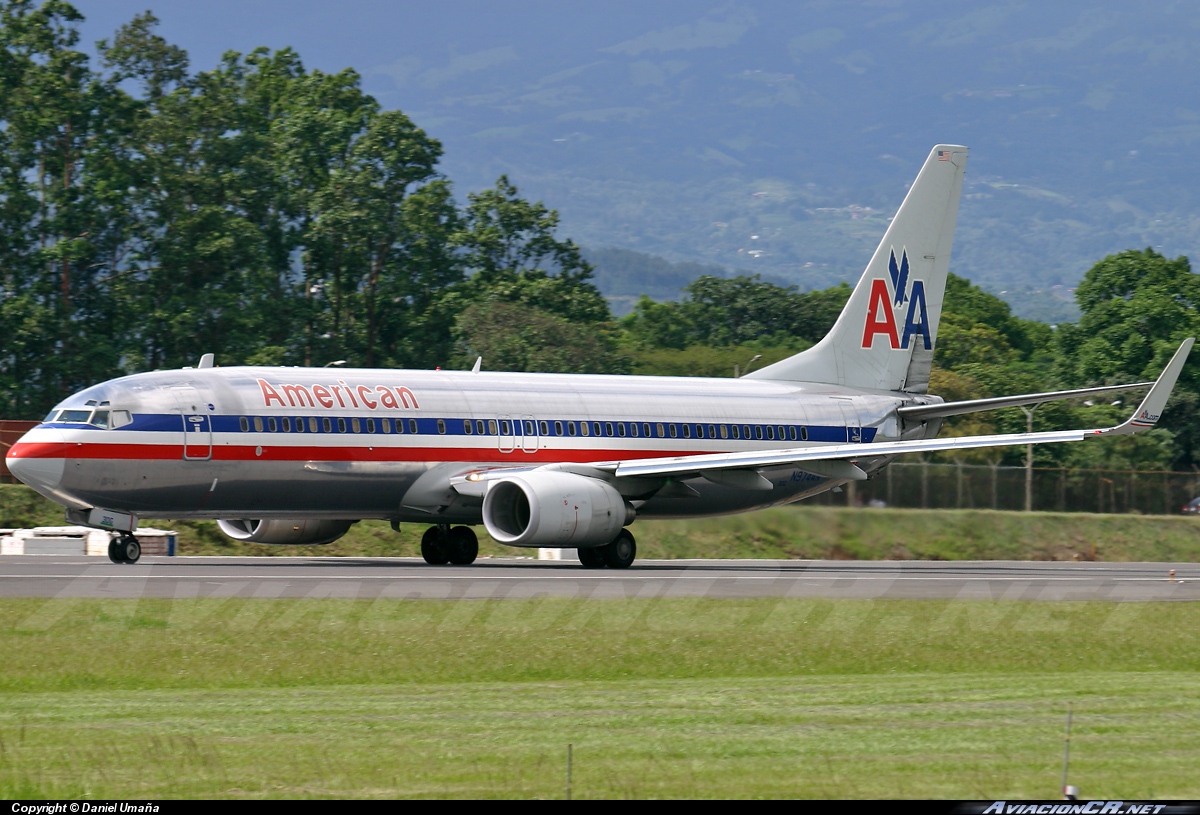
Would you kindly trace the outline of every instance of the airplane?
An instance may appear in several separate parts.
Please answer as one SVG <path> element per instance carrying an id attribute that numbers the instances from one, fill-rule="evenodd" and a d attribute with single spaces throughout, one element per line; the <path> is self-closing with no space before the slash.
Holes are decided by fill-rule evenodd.
<path id="1" fill-rule="evenodd" d="M 197 367 L 132 374 L 90 387 L 63 400 L 7 453 L 8 468 L 19 480 L 65 507 L 69 522 L 117 532 L 108 551 L 113 563 L 138 562 L 137 524 L 143 518 L 212 519 L 235 540 L 272 544 L 330 544 L 362 518 L 428 525 L 420 549 L 428 564 L 471 564 L 478 555 L 477 525 L 500 543 L 516 547 L 574 548 L 585 568 L 628 568 L 636 558 L 636 542 L 628 527 L 635 519 L 713 516 L 787 504 L 873 475 L 899 454 L 1093 439 L 1142 431 L 1156 424 L 1194 341 L 1185 339 L 1156 382 L 949 402 L 927 392 L 968 151 L 960 145 L 934 146 L 829 334 L 808 350 L 734 379 L 527 373 L 472 371 L 219 366 L 205 353 Z M 1123 390 L 1150 385 L 1149 391 L 1128 421 L 1108 428 L 936 438 L 946 416 Z"/>

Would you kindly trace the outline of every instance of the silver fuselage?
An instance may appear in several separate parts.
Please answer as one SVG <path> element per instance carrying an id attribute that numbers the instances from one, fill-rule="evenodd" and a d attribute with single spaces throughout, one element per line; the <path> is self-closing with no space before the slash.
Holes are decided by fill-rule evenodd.
<path id="1" fill-rule="evenodd" d="M 764 380 L 396 370 L 231 367 L 150 372 L 108 381 L 70 396 L 9 452 L 10 467 L 24 482 L 70 509 L 101 507 L 153 518 L 380 518 L 403 522 L 481 523 L 481 500 L 448 494 L 436 519 L 410 491 L 423 475 L 420 491 L 472 470 L 565 463 L 581 464 L 680 455 L 864 443 L 864 456 L 857 465 L 870 474 L 888 461 L 869 454 L 870 442 L 933 436 L 938 422 L 903 427 L 895 412 L 899 406 L 937 399 L 893 392 L 861 392 L 825 385 Z M 686 480 L 687 489 L 663 490 L 636 506 L 639 518 L 718 515 L 791 502 L 845 483 L 788 465 L 762 472 L 774 485 L 766 492 L 731 488 L 700 478 Z"/>

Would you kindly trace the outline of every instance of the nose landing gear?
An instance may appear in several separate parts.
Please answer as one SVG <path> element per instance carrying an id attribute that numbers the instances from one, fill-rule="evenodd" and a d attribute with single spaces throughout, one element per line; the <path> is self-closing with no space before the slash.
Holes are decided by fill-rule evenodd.
<path id="1" fill-rule="evenodd" d="M 126 533 L 117 538 L 110 541 L 108 548 L 108 556 L 111 562 L 118 564 L 135 564 L 140 558 L 140 545 L 133 535 Z"/>

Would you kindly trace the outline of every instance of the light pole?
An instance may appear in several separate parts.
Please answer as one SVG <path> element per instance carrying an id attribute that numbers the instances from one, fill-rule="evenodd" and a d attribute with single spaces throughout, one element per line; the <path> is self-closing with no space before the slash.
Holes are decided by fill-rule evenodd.
<path id="1" fill-rule="evenodd" d="M 1024 511 L 1028 512 L 1032 511 L 1032 480 L 1033 458 L 1033 444 L 1026 444 L 1025 471 L 1025 500 Z M 1033 433 L 1033 413 L 1038 405 L 1030 407 L 1020 406 L 1020 409 L 1025 413 L 1027 421 L 1027 433 Z"/>
<path id="2" fill-rule="evenodd" d="M 756 354 L 747 363 L 745 371 L 748 374 L 753 363 L 761 359 L 763 354 Z M 739 378 L 743 375 L 740 371 L 739 366 L 735 364 L 735 378 Z"/>

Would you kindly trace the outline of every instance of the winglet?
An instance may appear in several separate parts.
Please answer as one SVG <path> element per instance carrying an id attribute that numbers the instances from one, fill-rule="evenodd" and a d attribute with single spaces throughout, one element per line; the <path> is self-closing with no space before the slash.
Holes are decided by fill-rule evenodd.
<path id="1" fill-rule="evenodd" d="M 1099 432 L 1103 435 L 1115 434 L 1126 435 L 1153 428 L 1159 419 L 1176 383 L 1183 366 L 1194 344 L 1195 338 L 1187 338 L 1182 343 L 1147 394 L 1131 418 L 1119 426 Z"/>

